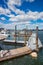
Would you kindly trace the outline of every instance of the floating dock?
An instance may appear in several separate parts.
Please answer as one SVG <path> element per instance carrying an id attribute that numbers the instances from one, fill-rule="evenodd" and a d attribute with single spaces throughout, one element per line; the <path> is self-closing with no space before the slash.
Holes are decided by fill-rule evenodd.
<path id="1" fill-rule="evenodd" d="M 7 42 L 11 43 L 15 43 L 15 40 L 3 40 L 3 42 L 6 42 L 9 43 Z M 17 41 L 17 43 L 24 43 L 24 41 Z"/>
<path id="2" fill-rule="evenodd" d="M 15 43 L 15 40 L 3 40 L 4 44 L 7 45 L 19 45 L 24 46 L 25 42 L 26 41 L 16 41 Z M 2 44 L 3 44 L 3 43 L 2 42 Z"/>
<path id="3" fill-rule="evenodd" d="M 7 50 L 3 50 L 3 57 L 0 57 L 0 61 L 4 61 L 7 60 L 18 57 L 28 54 L 29 54 L 33 51 L 31 49 L 25 46 L 25 47 L 20 48 L 16 49 L 9 50 L 9 51 Z M 0 50 L 0 54 L 1 56 L 1 52 Z"/>

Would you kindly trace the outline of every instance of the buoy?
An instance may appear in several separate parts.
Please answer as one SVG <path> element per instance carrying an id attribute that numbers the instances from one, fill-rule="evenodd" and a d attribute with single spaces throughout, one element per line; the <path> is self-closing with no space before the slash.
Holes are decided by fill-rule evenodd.
<path id="1" fill-rule="evenodd" d="M 37 53 L 35 52 L 33 52 L 30 54 L 31 56 L 36 58 L 37 57 Z"/>

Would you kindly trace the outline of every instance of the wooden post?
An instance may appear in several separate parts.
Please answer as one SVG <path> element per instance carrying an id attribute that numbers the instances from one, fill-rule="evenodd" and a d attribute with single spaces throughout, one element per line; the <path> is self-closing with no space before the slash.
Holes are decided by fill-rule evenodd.
<path id="1" fill-rule="evenodd" d="M 16 28 L 16 24 L 15 27 L 15 44 L 16 42 L 16 31 L 17 33 Z"/>
<path id="2" fill-rule="evenodd" d="M 38 52 L 38 25 L 36 28 L 36 49 Z"/>
<path id="3" fill-rule="evenodd" d="M 26 45 L 26 31 L 25 29 L 24 36 L 25 34 L 24 38 L 25 44 L 23 45 Z"/>

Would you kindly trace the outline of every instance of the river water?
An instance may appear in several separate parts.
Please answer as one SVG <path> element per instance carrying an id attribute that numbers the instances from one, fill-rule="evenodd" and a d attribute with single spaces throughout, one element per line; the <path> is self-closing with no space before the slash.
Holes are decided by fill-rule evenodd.
<path id="1" fill-rule="evenodd" d="M 0 62 L 0 65 L 43 65 L 43 49 L 41 49 L 38 53 L 38 57 L 37 58 L 33 58 L 29 55 L 24 56 L 17 58 L 9 60 L 2 62 Z M 38 31 L 38 35 L 43 45 L 43 31 Z M 10 49 L 8 48 L 12 49 L 16 47 L 14 46 L 9 45 L 11 46 L 5 46 L 5 45 L 3 46 L 7 48 L 5 49 Z M 15 39 L 13 38 L 7 38 L 10 39 Z M 1 41 L 0 43 L 2 43 Z M 17 47 L 19 47 L 18 45 Z M 1 49 L 1 48 L 0 47 L 0 49 Z"/>

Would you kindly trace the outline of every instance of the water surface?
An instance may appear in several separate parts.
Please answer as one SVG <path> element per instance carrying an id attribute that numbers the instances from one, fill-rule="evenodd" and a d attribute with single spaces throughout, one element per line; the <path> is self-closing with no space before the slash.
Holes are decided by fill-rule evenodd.
<path id="1" fill-rule="evenodd" d="M 37 58 L 33 58 L 29 55 L 28 55 L 21 57 L 9 60 L 9 61 L 0 62 L 0 65 L 43 65 L 43 49 L 41 49 L 38 53 L 38 57 Z M 39 31 L 38 34 L 39 37 L 43 45 L 43 31 Z M 7 46 L 7 50 L 9 48 L 15 48 L 15 46 L 9 46 L 11 47 Z M 8 38 L 11 39 L 12 39 L 12 38 Z M 13 39 L 14 39 L 15 38 L 13 38 Z"/>

